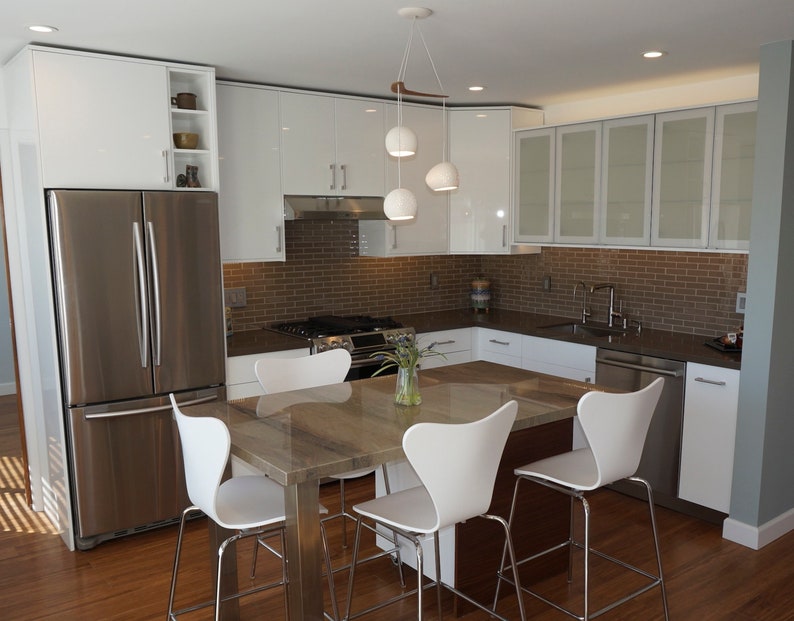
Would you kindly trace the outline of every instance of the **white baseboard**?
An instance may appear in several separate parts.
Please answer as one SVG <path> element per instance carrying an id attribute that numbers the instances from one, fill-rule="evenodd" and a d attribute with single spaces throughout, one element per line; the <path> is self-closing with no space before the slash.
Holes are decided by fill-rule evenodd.
<path id="1" fill-rule="evenodd" d="M 723 538 L 756 550 L 761 548 L 794 529 L 794 509 L 789 510 L 760 526 L 752 526 L 727 517 L 723 524 Z"/>
<path id="2" fill-rule="evenodd" d="M 11 395 L 16 393 L 16 382 L 11 382 L 9 383 L 0 383 L 0 396 Z"/>

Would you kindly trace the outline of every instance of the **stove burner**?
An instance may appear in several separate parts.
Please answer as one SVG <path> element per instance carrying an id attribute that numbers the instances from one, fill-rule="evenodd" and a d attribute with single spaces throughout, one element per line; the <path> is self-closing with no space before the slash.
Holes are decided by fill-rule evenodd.
<path id="1" fill-rule="evenodd" d="M 272 326 L 273 329 L 290 334 L 307 338 L 320 338 L 380 331 L 401 328 L 403 325 L 389 317 L 380 318 L 364 315 L 342 317 L 334 316 L 321 316 L 309 318 L 303 321 L 287 322 Z"/>

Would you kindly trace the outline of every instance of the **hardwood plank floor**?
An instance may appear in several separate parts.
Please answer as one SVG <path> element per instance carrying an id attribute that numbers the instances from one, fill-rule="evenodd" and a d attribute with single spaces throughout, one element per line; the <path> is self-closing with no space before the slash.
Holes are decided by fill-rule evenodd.
<path id="1" fill-rule="evenodd" d="M 47 521 L 25 507 L 14 396 L 0 398 L 0 619 L 11 621 L 21 620 L 141 621 L 165 619 L 176 528 L 168 527 L 104 543 L 90 551 L 69 553 Z M 722 539 L 720 527 L 661 508 L 657 511 L 670 608 L 670 618 L 676 621 L 777 621 L 794 619 L 794 532 L 756 552 Z M 644 567 L 653 568 L 653 553 L 647 530 L 647 508 L 643 503 L 609 490 L 591 495 L 594 545 Z M 179 594 L 182 603 L 210 596 L 209 560 L 206 523 L 202 518 L 188 524 Z M 386 559 L 365 565 L 356 584 L 356 606 L 366 606 L 400 591 L 394 566 Z M 606 621 L 653 621 L 664 618 L 657 589 L 600 617 Z M 241 619 L 284 619 L 281 588 L 247 598 L 241 601 Z M 611 596 L 627 586 L 624 574 L 595 568 L 593 580 L 607 582 L 596 590 L 595 598 Z M 374 621 L 415 619 L 415 600 L 411 598 L 366 617 Z M 568 618 L 529 597 L 525 598 L 530 620 L 555 621 Z M 350 504 L 373 494 L 372 476 L 346 483 Z M 331 544 L 335 565 L 343 564 L 349 554 L 341 546 L 341 530 L 338 525 L 331 527 Z M 277 564 L 263 553 L 257 571 L 257 581 L 267 580 L 278 574 Z M 251 544 L 241 544 L 238 556 L 240 582 L 247 584 Z M 323 485 L 320 500 L 333 511 L 338 507 L 338 485 Z M 511 618 L 518 618 L 514 595 L 501 602 L 499 610 Z M 344 572 L 337 574 L 337 586 L 342 609 L 346 590 Z M 188 621 L 212 618 L 209 609 L 182 617 Z M 436 618 L 434 596 L 426 597 L 427 617 Z M 488 615 L 477 611 L 461 617 L 467 621 L 489 619 Z M 551 586 L 551 579 L 541 586 L 562 595 L 568 589 Z M 445 599 L 446 612 L 451 612 L 451 600 Z"/>

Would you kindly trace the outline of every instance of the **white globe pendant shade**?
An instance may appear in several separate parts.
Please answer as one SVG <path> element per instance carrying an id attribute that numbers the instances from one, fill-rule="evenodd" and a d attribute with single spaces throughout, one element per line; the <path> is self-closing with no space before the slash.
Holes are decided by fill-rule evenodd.
<path id="1" fill-rule="evenodd" d="M 416 216 L 417 210 L 417 201 L 415 196 L 410 190 L 403 188 L 398 188 L 393 190 L 385 197 L 383 210 L 386 216 L 391 220 L 407 220 L 412 219 Z"/>
<path id="2" fill-rule="evenodd" d="M 409 128 L 402 126 L 395 126 L 386 134 L 385 141 L 386 150 L 391 155 L 395 157 L 404 157 L 416 154 L 418 141 L 415 133 Z"/>
<path id="3" fill-rule="evenodd" d="M 425 177 L 426 183 L 433 191 L 447 191 L 459 188 L 459 174 L 457 168 L 451 162 L 445 161 L 433 166 Z"/>

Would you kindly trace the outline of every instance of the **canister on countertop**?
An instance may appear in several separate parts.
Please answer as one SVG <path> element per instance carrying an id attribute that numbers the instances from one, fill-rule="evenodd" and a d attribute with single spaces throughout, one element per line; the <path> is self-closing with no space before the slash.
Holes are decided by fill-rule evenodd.
<path id="1" fill-rule="evenodd" d="M 482 277 L 477 277 L 472 282 L 470 295 L 472 308 L 475 312 L 488 312 L 490 304 L 491 295 L 490 290 L 490 282 L 486 279 Z"/>

